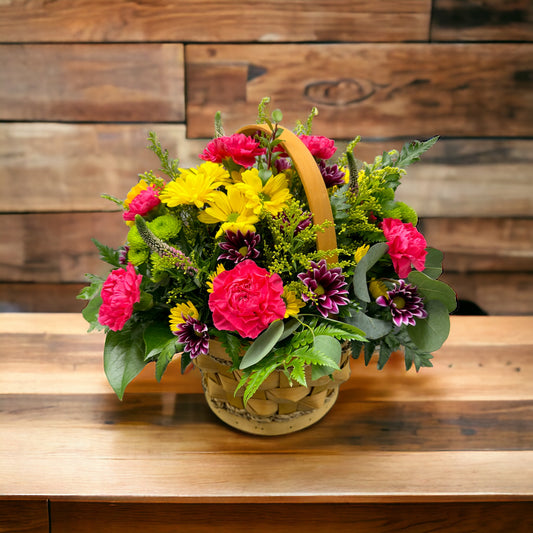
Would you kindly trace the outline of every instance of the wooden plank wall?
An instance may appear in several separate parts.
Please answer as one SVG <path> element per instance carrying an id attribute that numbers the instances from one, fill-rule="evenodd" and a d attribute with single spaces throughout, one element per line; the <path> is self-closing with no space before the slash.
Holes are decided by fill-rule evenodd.
<path id="1" fill-rule="evenodd" d="M 98 197 L 103 192 L 123 197 L 140 172 L 158 166 L 153 154 L 145 150 L 147 130 L 155 129 L 171 152 L 180 155 L 184 165 L 193 164 L 207 137 L 211 137 L 214 111 L 222 110 L 227 132 L 255 118 L 258 100 L 267 95 L 284 111 L 286 125 L 292 126 L 296 118 L 304 119 L 312 106 L 320 108 L 314 132 L 348 140 L 360 133 L 364 140 L 356 155 L 370 159 L 386 148 L 400 147 L 406 140 L 439 134 L 443 138 L 421 163 L 412 167 L 401 188 L 401 197 L 420 212 L 422 226 L 431 244 L 445 250 L 445 278 L 457 291 L 459 298 L 473 301 L 489 314 L 533 314 L 533 3 L 528 0 L 375 0 L 221 1 L 192 0 L 145 2 L 130 0 L 11 0 L 0 4 L 0 310 L 43 311 L 78 311 L 83 305 L 74 299 L 87 271 L 105 274 L 90 239 L 94 236 L 109 245 L 119 245 L 126 231 L 112 204 Z"/>

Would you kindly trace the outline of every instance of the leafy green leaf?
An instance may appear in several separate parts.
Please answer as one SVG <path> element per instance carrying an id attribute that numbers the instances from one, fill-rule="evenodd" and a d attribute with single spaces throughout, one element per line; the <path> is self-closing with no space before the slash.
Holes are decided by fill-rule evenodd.
<path id="1" fill-rule="evenodd" d="M 95 239 L 93 237 L 92 241 L 98 249 L 100 254 L 100 259 L 105 262 L 115 267 L 119 268 L 121 267 L 119 259 L 119 252 L 111 247 L 104 245 Z"/>
<path id="2" fill-rule="evenodd" d="M 99 310 L 102 303 L 102 298 L 99 296 L 97 296 L 92 299 L 82 311 L 82 315 L 85 320 L 91 325 L 87 331 L 100 330 L 105 328 L 99 323 L 98 318 Z"/>
<path id="3" fill-rule="evenodd" d="M 382 370 L 385 365 L 388 361 L 393 351 L 391 347 L 384 343 L 380 344 L 379 352 L 379 356 L 378 360 L 377 365 L 378 370 Z"/>
<path id="4" fill-rule="evenodd" d="M 307 384 L 305 374 L 305 365 L 303 361 L 299 359 L 295 359 L 291 362 L 292 366 L 292 370 L 290 373 L 290 379 L 295 381 L 304 387 L 308 385 Z"/>
<path id="5" fill-rule="evenodd" d="M 280 338 L 279 340 L 283 340 L 291 335 L 297 330 L 300 325 L 300 321 L 293 319 L 291 319 L 285 324 L 283 333 Z"/>
<path id="6" fill-rule="evenodd" d="M 126 387 L 139 373 L 145 366 L 144 356 L 145 348 L 142 329 L 138 327 L 126 327 L 120 331 L 108 331 L 104 347 L 104 368 L 108 381 L 121 401 Z"/>
<path id="7" fill-rule="evenodd" d="M 338 370 L 341 358 L 342 348 L 340 342 L 334 338 L 329 336 L 319 335 L 315 337 L 314 345 L 314 349 L 332 360 L 335 364 L 335 366 L 331 365 L 321 365 L 319 366 L 313 365 L 312 370 L 312 379 L 314 380 L 326 375 L 330 375 L 336 370 Z"/>
<path id="8" fill-rule="evenodd" d="M 436 136 L 426 141 L 421 141 L 415 140 L 404 145 L 401 150 L 398 158 L 395 163 L 399 168 L 404 168 L 415 162 L 420 160 L 420 156 L 432 147 L 440 137 Z"/>
<path id="9" fill-rule="evenodd" d="M 410 369 L 413 363 L 414 363 L 417 373 L 421 367 L 433 367 L 431 360 L 434 356 L 428 353 L 421 352 L 414 350 L 409 347 L 405 347 L 405 364 L 406 370 Z"/>
<path id="10" fill-rule="evenodd" d="M 157 357 L 156 364 L 155 378 L 159 383 L 168 365 L 171 361 L 176 353 L 180 350 L 182 345 L 175 342 L 169 341 L 162 349 Z"/>
<path id="11" fill-rule="evenodd" d="M 335 338 L 342 340 L 359 340 L 364 342 L 366 338 L 365 332 L 355 325 L 350 322 L 344 322 L 329 318 L 321 318 L 321 322 L 333 327 L 337 329 L 329 330 L 328 334 L 335 336 Z M 348 321 L 351 317 L 346 317 Z"/>
<path id="12" fill-rule="evenodd" d="M 450 327 L 450 323 L 449 314 L 445 304 L 438 300 L 430 300 L 425 303 L 425 308 L 429 316 L 424 319 L 417 319 L 415 326 L 408 326 L 407 331 L 410 338 L 420 351 L 430 353 L 440 348 L 449 335 Z"/>
<path id="13" fill-rule="evenodd" d="M 234 365 L 237 366 L 241 359 L 242 343 L 240 339 L 226 331 L 221 331 L 217 333 L 217 336 L 220 341 L 225 349 L 227 354 L 231 358 Z"/>
<path id="14" fill-rule="evenodd" d="M 253 365 L 265 357 L 269 353 L 280 338 L 284 330 L 284 325 L 282 320 L 275 320 L 263 333 L 262 332 L 248 349 L 242 359 L 239 368 L 241 369 L 245 369 Z"/>
<path id="15" fill-rule="evenodd" d="M 357 265 L 353 277 L 353 283 L 355 295 L 361 300 L 365 302 L 369 302 L 371 301 L 368 290 L 367 283 L 367 273 L 381 257 L 385 254 L 388 249 L 388 244 L 384 242 L 380 242 L 375 244 L 374 244 L 362 258 Z"/>
<path id="16" fill-rule="evenodd" d="M 427 253 L 425 263 L 425 268 L 422 272 L 429 277 L 436 280 L 442 273 L 442 268 L 443 254 L 440 250 L 433 248 L 427 248 Z"/>
<path id="17" fill-rule="evenodd" d="M 437 300 L 443 303 L 449 312 L 451 312 L 455 309 L 457 304 L 455 292 L 446 284 L 440 281 L 432 279 L 422 272 L 412 271 L 408 277 L 409 282 L 416 286 L 419 293 L 424 299 L 426 303 L 432 300 Z"/>
<path id="18" fill-rule="evenodd" d="M 349 318 L 349 322 L 360 329 L 368 339 L 378 339 L 388 334 L 392 328 L 392 322 L 370 317 L 362 312 L 358 312 Z"/>
<path id="19" fill-rule="evenodd" d="M 147 326 L 144 332 L 143 338 L 146 346 L 145 351 L 146 353 L 145 360 L 148 361 L 157 357 L 166 346 L 170 344 L 175 348 L 177 338 L 171 331 L 168 324 L 160 322 L 154 322 Z"/>
<path id="20" fill-rule="evenodd" d="M 86 274 L 85 277 L 91 284 L 81 289 L 79 293 L 76 298 L 84 300 L 90 300 L 99 295 L 100 295 L 102 286 L 104 282 L 103 278 L 90 274 Z"/>

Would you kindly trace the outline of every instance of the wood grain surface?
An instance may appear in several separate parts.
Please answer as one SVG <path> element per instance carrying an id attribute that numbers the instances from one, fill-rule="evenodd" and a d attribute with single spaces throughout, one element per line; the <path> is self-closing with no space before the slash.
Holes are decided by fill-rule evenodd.
<path id="1" fill-rule="evenodd" d="M 300 0 L 287 3 L 281 0 L 249 0 L 244 3 L 238 0 L 225 0 L 214 3 L 208 0 L 183 0 L 168 2 L 138 2 L 131 0 L 116 0 L 111 3 L 104 0 L 57 0 L 51 3 L 44 0 L 13 0 L 0 4 L 0 34 L 4 42 L 130 42 L 147 41 L 215 42 L 366 41 L 407 41 L 427 40 L 429 35 L 431 0 L 381 0 L 375 3 L 364 0 Z"/>
<path id="2" fill-rule="evenodd" d="M 6 510 L 14 501 L 33 532 L 46 517 L 41 501 L 49 501 L 51 531 L 172 531 L 177 519 L 185 531 L 202 531 L 216 523 L 219 511 L 226 517 L 222 531 L 239 531 L 254 518 L 261 517 L 258 532 L 283 525 L 289 515 L 302 524 L 334 520 L 335 530 L 346 531 L 357 522 L 363 531 L 446 531 L 530 531 L 533 513 L 533 414 L 531 317 L 453 317 L 450 339 L 435 355 L 435 367 L 407 373 L 395 358 L 381 371 L 352 360 L 352 373 L 332 411 L 319 424 L 295 434 L 269 438 L 242 434 L 218 421 L 205 404 L 197 371 L 181 376 L 174 361 L 159 385 L 150 372 L 143 372 L 127 390 L 122 403 L 111 392 L 102 370 L 102 334 L 85 334 L 86 325 L 78 314 L 0 314 L 0 342 L 3 371 L 0 375 L 0 502 Z M 18 523 L 7 513 L 4 524 Z M 310 531 L 325 530 L 310 524 Z"/>
<path id="3" fill-rule="evenodd" d="M 143 43 L 139 44 L 80 44 L 0 45 L 0 62 L 2 69 L 0 80 L 0 120 L 91 121 L 102 122 L 125 121 L 155 121 L 168 122 L 184 120 L 184 84 L 183 45 L 176 43 L 157 44 Z"/>
<path id="4" fill-rule="evenodd" d="M 424 136 L 486 136 L 487 132 L 510 137 L 532 135 L 533 102 L 532 81 L 527 67 L 533 55 L 533 45 L 525 43 L 513 44 L 384 44 L 279 45 L 189 45 L 186 49 L 188 134 L 193 137 L 205 137 L 211 133 L 212 118 L 218 109 L 223 109 L 229 130 L 236 129 L 243 116 L 255 116 L 258 101 L 265 95 L 272 97 L 272 105 L 283 110 L 285 121 L 289 123 L 306 116 L 313 105 L 319 107 L 323 118 L 321 134 L 336 138 L 352 137 L 355 128 L 363 137 Z"/>
<path id="5" fill-rule="evenodd" d="M 485 0 L 481 2 L 474 0 L 434 0 L 432 13 L 431 39 L 437 41 L 533 41 L 533 4 L 528 0 L 514 0 L 510 1 L 494 0 Z"/>

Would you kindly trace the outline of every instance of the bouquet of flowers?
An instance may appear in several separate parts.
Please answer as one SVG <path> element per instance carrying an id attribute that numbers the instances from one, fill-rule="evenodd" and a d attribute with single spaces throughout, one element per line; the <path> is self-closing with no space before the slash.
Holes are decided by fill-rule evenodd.
<path id="1" fill-rule="evenodd" d="M 305 385 L 309 377 L 329 376 L 338 369 L 342 350 L 349 347 L 354 358 L 362 354 L 367 365 L 374 353 L 381 369 L 395 350 L 403 349 L 406 368 L 431 366 L 432 352 L 440 347 L 449 334 L 449 314 L 456 306 L 455 292 L 440 280 L 442 253 L 427 246 L 426 240 L 416 228 L 417 214 L 411 207 L 395 199 L 395 192 L 405 174 L 405 168 L 436 142 L 437 138 L 409 143 L 399 151 L 385 152 L 370 163 L 360 162 L 353 153 L 360 138 L 354 139 L 336 161 L 334 140 L 311 134 L 314 109 L 305 123 L 298 122 L 293 132 L 307 148 L 319 170 L 329 216 L 319 221 L 313 208 L 313 197 L 321 191 L 305 191 L 298 167 L 284 148 L 281 111 L 269 111 L 267 98 L 260 103 L 256 131 L 225 136 L 219 113 L 215 120 L 215 137 L 207 145 L 196 168 L 184 168 L 164 150 L 154 132 L 149 134 L 150 148 L 159 158 L 162 173 L 144 172 L 124 200 L 106 196 L 118 205 L 127 230 L 123 246 L 114 249 L 95 241 L 102 259 L 113 268 L 106 279 L 91 275 L 79 298 L 89 301 L 83 312 L 92 329 L 105 329 L 104 368 L 112 388 L 121 399 L 127 386 L 146 364 L 154 363 L 158 381 L 175 355 L 180 353 L 183 372 L 196 357 L 209 353 L 212 342 L 221 342 L 234 368 L 242 372 L 240 383 L 246 403 L 274 370 L 281 370 L 291 383 Z M 333 234 L 334 239 L 324 246 L 324 236 Z"/>

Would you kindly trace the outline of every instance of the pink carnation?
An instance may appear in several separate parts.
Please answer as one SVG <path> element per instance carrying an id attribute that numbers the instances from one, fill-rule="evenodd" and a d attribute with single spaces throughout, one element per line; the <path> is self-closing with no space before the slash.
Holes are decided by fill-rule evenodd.
<path id="1" fill-rule="evenodd" d="M 334 140 L 328 138 L 323 136 L 307 135 L 299 135 L 300 140 L 304 143 L 313 156 L 319 159 L 323 160 L 328 159 L 333 156 L 336 151 L 336 147 L 334 145 Z"/>
<path id="2" fill-rule="evenodd" d="M 140 287 L 142 275 L 136 274 L 134 266 L 129 262 L 126 269 L 117 269 L 112 271 L 104 283 L 101 291 L 101 295 L 103 302 L 99 311 L 98 320 L 101 325 L 108 326 L 111 330 L 116 331 L 121 330 L 133 312 L 133 305 L 140 301 Z"/>
<path id="3" fill-rule="evenodd" d="M 138 195 L 133 198 L 129 205 L 129 210 L 123 213 L 123 219 L 126 221 L 134 221 L 137 214 L 143 216 L 161 203 L 158 194 L 158 192 L 152 184 L 151 186 L 146 189 L 141 191 Z"/>
<path id="4" fill-rule="evenodd" d="M 220 163 L 229 158 L 239 165 L 248 168 L 254 165 L 257 157 L 266 153 L 266 149 L 259 146 L 259 142 L 255 141 L 254 139 L 243 134 L 234 134 L 230 136 L 221 136 L 210 141 L 204 150 L 199 156 L 202 160 Z"/>
<path id="5" fill-rule="evenodd" d="M 423 235 L 414 227 L 412 223 L 403 223 L 400 219 L 388 218 L 383 220 L 381 227 L 387 240 L 389 248 L 389 254 L 392 260 L 394 268 L 400 278 L 405 278 L 410 274 L 412 264 L 419 271 L 423 270 L 425 265 L 426 251 L 427 243 Z"/>
<path id="6" fill-rule="evenodd" d="M 213 314 L 213 321 L 216 329 L 234 331 L 243 337 L 255 338 L 274 321 L 283 318 L 287 307 L 282 297 L 283 289 L 283 282 L 278 274 L 271 274 L 266 270 L 257 266 L 255 262 L 249 259 L 240 263 L 231 270 L 221 272 L 213 281 L 213 290 L 209 299 L 209 306 Z"/>

